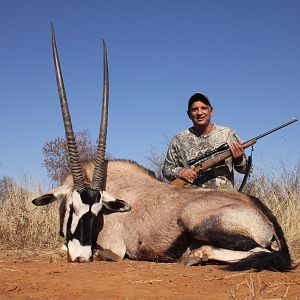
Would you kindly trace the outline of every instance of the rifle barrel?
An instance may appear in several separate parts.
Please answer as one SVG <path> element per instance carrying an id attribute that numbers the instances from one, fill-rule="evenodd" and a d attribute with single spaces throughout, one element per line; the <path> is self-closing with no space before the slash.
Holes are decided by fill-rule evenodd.
<path id="1" fill-rule="evenodd" d="M 292 118 L 292 120 L 290 120 L 290 121 L 279 126 L 260 135 L 254 138 L 255 139 L 257 140 L 261 138 L 274 132 L 291 124 L 299 120 L 296 118 Z"/>

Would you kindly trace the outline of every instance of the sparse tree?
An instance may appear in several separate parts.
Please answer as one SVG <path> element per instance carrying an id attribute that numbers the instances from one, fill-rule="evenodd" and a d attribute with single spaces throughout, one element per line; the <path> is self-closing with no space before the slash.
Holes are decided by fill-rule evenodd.
<path id="1" fill-rule="evenodd" d="M 166 154 L 168 146 L 170 142 L 170 139 L 166 136 L 164 134 L 164 138 L 162 142 L 160 143 L 163 145 L 163 149 L 162 152 L 158 152 L 156 148 L 155 147 L 151 145 L 148 155 L 145 156 L 145 158 L 149 161 L 151 168 L 153 168 L 157 178 L 158 179 L 162 181 L 164 181 L 163 174 L 162 176 L 162 171 Z"/>
<path id="2" fill-rule="evenodd" d="M 43 164 L 47 169 L 48 175 L 51 179 L 59 184 L 61 184 L 64 178 L 64 176 L 70 172 L 68 161 L 68 156 L 67 141 L 64 139 L 59 137 L 51 141 L 47 141 L 43 147 L 43 153 L 44 157 Z M 96 154 L 96 144 L 92 143 L 91 140 L 90 135 L 88 130 L 84 130 L 76 133 L 75 137 L 80 159 L 81 160 L 94 159 Z"/>
<path id="3" fill-rule="evenodd" d="M 162 180 L 163 180 L 162 170 L 164 162 L 165 154 L 163 153 L 158 153 L 156 149 L 151 146 L 151 148 L 148 155 L 145 158 L 149 161 L 151 168 L 153 168 L 157 179 Z"/>

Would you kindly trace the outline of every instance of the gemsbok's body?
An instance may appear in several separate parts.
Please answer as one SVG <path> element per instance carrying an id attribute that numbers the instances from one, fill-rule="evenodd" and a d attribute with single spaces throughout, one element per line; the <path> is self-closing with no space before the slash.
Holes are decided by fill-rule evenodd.
<path id="1" fill-rule="evenodd" d="M 116 261 L 122 260 L 125 256 L 132 259 L 168 262 L 179 261 L 187 265 L 193 265 L 212 260 L 228 264 L 231 269 L 262 269 L 287 270 L 291 269 L 291 260 L 282 230 L 272 214 L 258 199 L 233 190 L 222 190 L 178 188 L 157 180 L 150 171 L 131 161 L 121 160 L 104 161 L 105 138 L 102 134 L 106 129 L 108 98 L 108 80 L 106 54 L 105 48 L 105 72 L 102 117 L 97 158 L 95 164 L 91 162 L 80 163 L 76 155 L 76 143 L 70 126 L 71 122 L 64 93 L 59 62 L 56 66 L 59 93 L 61 101 L 68 143 L 72 175 L 67 176 L 63 185 L 34 200 L 34 205 L 45 205 L 57 199 L 61 200 L 61 231 L 65 238 L 69 261 L 91 261 L 93 254 L 93 248 L 100 259 Z M 54 61 L 58 62 L 54 32 L 53 34 Z"/>

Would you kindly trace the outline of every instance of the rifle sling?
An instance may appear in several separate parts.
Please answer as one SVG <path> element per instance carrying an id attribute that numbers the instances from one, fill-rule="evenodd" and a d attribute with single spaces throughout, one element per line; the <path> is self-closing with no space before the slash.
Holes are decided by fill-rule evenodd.
<path id="1" fill-rule="evenodd" d="M 245 173 L 241 184 L 238 190 L 240 192 L 242 192 L 243 189 L 246 184 L 252 169 L 252 151 L 250 156 L 248 156 L 247 168 Z"/>

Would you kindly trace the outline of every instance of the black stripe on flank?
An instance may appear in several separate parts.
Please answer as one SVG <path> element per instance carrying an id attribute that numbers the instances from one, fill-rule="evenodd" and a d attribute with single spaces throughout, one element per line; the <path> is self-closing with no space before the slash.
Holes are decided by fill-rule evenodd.
<path id="1" fill-rule="evenodd" d="M 217 247 L 231 250 L 242 251 L 247 251 L 259 246 L 259 244 L 251 238 L 247 236 L 225 230 L 222 227 L 218 218 L 216 217 L 210 217 L 210 218 L 201 223 L 191 234 L 194 239 L 205 242 L 207 244 Z"/>

